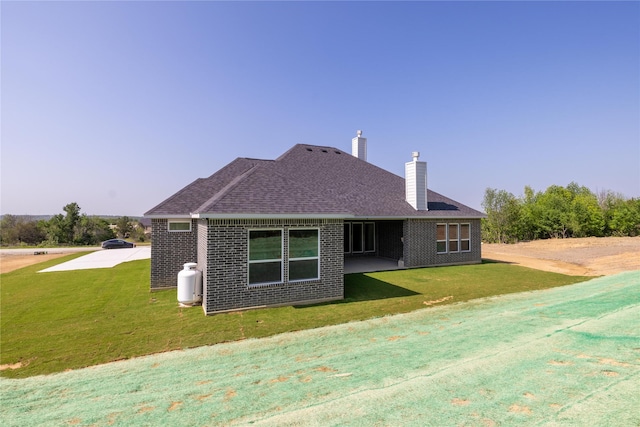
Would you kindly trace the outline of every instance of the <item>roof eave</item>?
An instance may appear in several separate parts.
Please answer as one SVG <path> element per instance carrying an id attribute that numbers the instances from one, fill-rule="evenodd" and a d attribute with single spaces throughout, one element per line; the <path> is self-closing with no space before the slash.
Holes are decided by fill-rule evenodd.
<path id="1" fill-rule="evenodd" d="M 283 213 L 261 214 L 237 213 L 197 213 L 192 215 L 193 218 L 204 219 L 338 219 L 353 218 L 353 215 L 348 213 L 333 213 L 329 214 L 325 213 Z"/>

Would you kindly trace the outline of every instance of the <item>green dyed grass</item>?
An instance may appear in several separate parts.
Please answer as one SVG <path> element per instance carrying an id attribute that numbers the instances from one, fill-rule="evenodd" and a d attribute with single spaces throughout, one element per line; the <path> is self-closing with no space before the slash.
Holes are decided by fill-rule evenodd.
<path id="1" fill-rule="evenodd" d="M 19 378 L 64 371 L 143 355 L 244 339 L 269 336 L 285 332 L 319 327 L 416 310 L 427 306 L 448 304 L 509 293 L 544 289 L 585 281 L 587 277 L 568 276 L 499 263 L 345 275 L 345 301 L 309 306 L 286 307 L 204 316 L 201 308 L 179 308 L 174 290 L 149 293 L 150 260 L 134 261 L 118 265 L 114 268 L 45 273 L 36 273 L 42 269 L 84 254 L 74 254 L 0 275 L 1 317 L 0 364 L 22 363 L 22 368 L 1 370 L 1 376 Z"/>

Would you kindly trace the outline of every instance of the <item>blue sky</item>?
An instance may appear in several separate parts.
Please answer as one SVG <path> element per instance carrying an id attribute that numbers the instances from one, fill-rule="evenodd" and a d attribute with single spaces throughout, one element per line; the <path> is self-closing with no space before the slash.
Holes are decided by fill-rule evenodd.
<path id="1" fill-rule="evenodd" d="M 275 158 L 297 143 L 327 145 L 350 151 L 351 139 L 359 128 L 368 139 L 368 161 L 401 176 L 414 150 L 428 163 L 428 185 L 432 189 L 479 210 L 486 187 L 508 190 L 518 197 L 527 184 L 538 191 L 574 181 L 595 191 L 612 190 L 629 197 L 640 197 L 640 2 L 64 2 L 1 2 L 1 214 L 54 214 L 73 201 L 87 214 L 139 216 L 197 178 L 207 177 L 236 157 Z"/>

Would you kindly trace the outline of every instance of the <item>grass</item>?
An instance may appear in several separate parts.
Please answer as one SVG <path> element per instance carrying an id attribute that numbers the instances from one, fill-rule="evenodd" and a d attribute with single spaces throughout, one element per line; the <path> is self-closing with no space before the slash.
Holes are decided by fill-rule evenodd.
<path id="1" fill-rule="evenodd" d="M 179 308 L 174 290 L 149 293 L 150 260 L 126 262 L 113 268 L 46 273 L 36 273 L 42 269 L 83 255 L 74 254 L 0 275 L 0 329 L 0 364 L 20 364 L 20 368 L 1 370 L 1 376 L 16 378 L 59 372 L 143 355 L 243 339 L 263 337 L 285 332 L 319 327 L 412 311 L 434 305 L 448 304 L 509 293 L 544 289 L 571 284 L 591 279 L 587 277 L 568 276 L 497 263 L 346 275 L 345 280 L 345 299 L 338 302 L 308 306 L 284 307 L 205 316 L 200 308 Z"/>

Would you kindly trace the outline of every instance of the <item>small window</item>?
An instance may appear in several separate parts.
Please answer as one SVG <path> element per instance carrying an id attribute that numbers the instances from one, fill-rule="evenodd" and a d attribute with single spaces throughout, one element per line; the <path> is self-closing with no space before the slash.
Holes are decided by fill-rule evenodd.
<path id="1" fill-rule="evenodd" d="M 249 250 L 248 281 L 249 285 L 276 283 L 282 282 L 282 230 L 277 229 L 273 230 L 249 230 Z"/>
<path id="2" fill-rule="evenodd" d="M 319 279 L 319 229 L 289 229 L 289 281 L 315 280 Z"/>
<path id="3" fill-rule="evenodd" d="M 191 220 L 170 220 L 168 223 L 168 230 L 172 232 L 190 232 L 191 230 Z"/>

